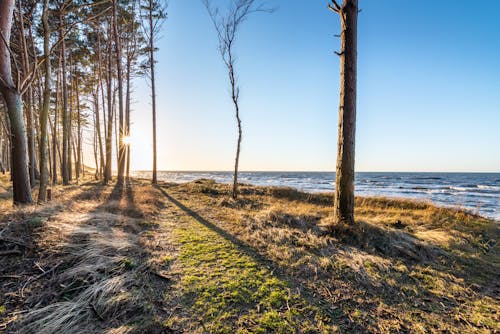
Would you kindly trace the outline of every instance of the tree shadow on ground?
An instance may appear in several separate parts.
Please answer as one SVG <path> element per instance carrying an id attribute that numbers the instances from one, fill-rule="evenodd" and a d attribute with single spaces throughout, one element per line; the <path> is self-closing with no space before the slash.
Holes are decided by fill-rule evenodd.
<path id="1" fill-rule="evenodd" d="M 198 212 L 186 206 L 162 188 L 158 187 L 164 196 L 176 206 L 203 225 L 220 235 L 260 263 L 270 268 L 280 278 L 303 291 L 310 302 L 324 307 L 336 321 L 344 322 L 349 330 L 361 332 L 369 331 L 365 321 L 350 316 L 360 307 L 373 316 L 372 321 L 383 318 L 398 320 L 401 331 L 411 331 L 411 322 L 399 319 L 397 315 L 381 311 L 380 305 L 387 305 L 396 310 L 405 310 L 411 318 L 416 314 L 422 314 L 434 318 L 436 312 L 438 320 L 431 320 L 437 323 L 445 322 L 443 326 L 448 326 L 447 321 L 454 322 L 448 315 L 460 311 L 462 296 L 472 304 L 486 296 L 494 298 L 496 282 L 493 275 L 489 274 L 492 281 L 488 288 L 476 290 L 479 295 L 475 296 L 464 290 L 464 295 L 456 297 L 446 295 L 446 285 L 462 281 L 461 286 L 466 287 L 469 280 L 485 273 L 476 273 L 473 267 L 455 267 L 455 258 L 438 246 L 418 239 L 404 231 L 389 229 L 361 222 L 355 230 L 346 229 L 334 231 L 335 238 L 330 238 L 323 249 L 321 245 L 316 247 L 300 248 L 306 253 L 336 258 L 329 248 L 332 242 L 344 250 L 354 249 L 359 253 L 375 256 L 388 260 L 394 267 L 388 270 L 399 270 L 400 264 L 404 265 L 401 270 L 384 279 L 386 268 L 375 274 L 379 276 L 375 281 L 367 273 L 373 264 L 367 262 L 360 264 L 366 268 L 357 269 L 340 267 L 341 274 L 346 276 L 333 279 L 328 277 L 336 267 L 330 268 L 319 274 L 310 271 L 308 276 L 299 274 L 290 266 L 278 263 L 267 254 L 265 249 L 241 238 L 238 233 L 224 227 L 225 223 L 208 221 Z M 292 222 L 290 227 L 299 229 L 303 232 L 310 232 L 321 238 L 325 235 L 325 229 L 317 227 L 317 222 L 311 222 L 309 227 L 301 223 Z M 331 296 L 328 285 L 332 286 L 345 284 L 358 285 L 348 292 L 354 295 L 345 297 Z M 439 286 L 432 281 L 439 277 L 445 286 Z M 443 309 L 438 312 L 433 304 L 442 305 Z M 376 324 L 371 329 L 378 328 Z M 464 320 L 463 324 L 470 325 Z"/>
<path id="2" fill-rule="evenodd" d="M 161 333 L 162 326 L 158 324 L 156 318 L 161 309 L 152 305 L 162 301 L 161 291 L 169 289 L 168 283 L 156 276 L 149 265 L 150 253 L 141 246 L 138 234 L 155 228 L 154 224 L 141 224 L 146 217 L 137 202 L 137 196 L 141 202 L 148 199 L 144 193 L 137 194 L 133 182 L 117 185 L 106 195 L 110 187 L 96 183 L 88 185 L 84 191 L 65 200 L 67 205 L 76 205 L 75 209 L 62 210 L 46 224 L 42 239 L 33 241 L 36 245 L 36 254 L 25 265 L 33 269 L 36 273 L 23 278 L 22 284 L 13 287 L 17 297 L 12 303 L 17 302 L 21 309 L 29 311 L 21 319 L 13 322 L 6 333 L 48 333 L 102 332 L 114 329 L 134 333 Z M 92 199 L 101 203 L 93 207 L 86 207 L 85 201 Z"/>
<path id="3" fill-rule="evenodd" d="M 337 306 L 320 297 L 310 286 L 304 284 L 290 275 L 286 268 L 283 267 L 261 253 L 258 250 L 239 238 L 201 216 L 200 214 L 185 205 L 168 193 L 165 189 L 160 186 L 155 186 L 170 202 L 199 223 L 216 233 L 224 239 L 228 241 L 244 254 L 252 259 L 261 266 L 269 269 L 273 276 L 284 282 L 290 287 L 291 291 L 298 291 L 300 296 L 308 303 L 319 308 L 326 322 L 335 325 L 341 325 L 345 328 L 360 333 L 370 332 L 364 323 L 352 319 Z"/>

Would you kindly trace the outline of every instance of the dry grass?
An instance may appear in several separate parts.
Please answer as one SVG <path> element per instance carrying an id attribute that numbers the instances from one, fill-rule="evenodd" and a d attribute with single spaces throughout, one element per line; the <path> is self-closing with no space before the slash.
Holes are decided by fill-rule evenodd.
<path id="1" fill-rule="evenodd" d="M 152 305 L 154 298 L 151 289 L 151 275 L 147 260 L 150 255 L 141 248 L 140 233 L 154 226 L 152 221 L 162 206 L 151 187 L 136 184 L 123 187 L 102 186 L 96 183 L 89 183 L 81 186 L 56 187 L 54 202 L 41 207 L 12 208 L 5 204 L 7 209 L 2 218 L 13 222 L 5 227 L 4 233 L 27 244 L 20 266 L 8 265 L 17 259 L 0 259 L 10 269 L 17 274 L 21 273 L 17 282 L 15 275 L 11 275 L 14 281 L 10 282 L 1 301 L 6 310 L 3 322 L 10 332 L 29 333 L 140 333 L 152 323 L 156 323 L 156 313 Z M 31 268 L 39 270 L 33 274 L 25 272 Z"/>
<path id="2" fill-rule="evenodd" d="M 283 270 L 293 283 L 306 288 L 329 305 L 334 305 L 335 320 L 343 331 L 356 332 L 370 331 L 380 333 L 401 331 L 418 332 L 494 332 L 499 330 L 498 275 L 500 271 L 499 251 L 496 245 L 499 235 L 498 225 L 494 222 L 459 210 L 440 208 L 421 202 L 380 198 L 356 198 L 357 227 L 332 225 L 332 197 L 328 194 L 304 194 L 288 188 L 242 187 L 242 196 L 236 201 L 228 199 L 229 187 L 208 181 L 198 181 L 191 184 L 167 187 L 167 192 L 197 214 L 237 238 L 272 262 L 277 270 Z"/>
<path id="3" fill-rule="evenodd" d="M 494 333 L 499 331 L 499 287 L 500 259 L 497 243 L 499 232 L 497 223 L 459 210 L 439 208 L 427 203 L 379 198 L 356 198 L 357 226 L 335 226 L 332 222 L 332 196 L 328 194 L 306 194 L 287 188 L 241 186 L 242 196 L 236 201 L 230 198 L 230 187 L 204 179 L 183 185 L 165 184 L 152 188 L 148 182 L 136 180 L 122 188 L 91 183 L 53 188 L 54 201 L 44 206 L 12 208 L 5 179 L 0 182 L 0 250 L 16 250 L 21 254 L 1 257 L 0 329 L 8 333 L 208 333 L 259 332 L 263 333 L 328 332 Z"/>

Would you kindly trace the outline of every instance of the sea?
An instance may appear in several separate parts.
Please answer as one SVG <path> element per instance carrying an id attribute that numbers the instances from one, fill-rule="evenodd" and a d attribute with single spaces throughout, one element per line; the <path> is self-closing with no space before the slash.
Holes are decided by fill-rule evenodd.
<path id="1" fill-rule="evenodd" d="M 487 217 L 500 222 L 500 173 L 421 173 L 399 172 L 358 172 L 355 176 L 355 195 L 360 196 L 380 196 L 394 198 L 406 198 L 427 201 L 440 206 L 459 208 Z M 239 172 L 239 182 L 255 185 L 270 186 L 285 186 L 312 193 L 319 192 L 332 192 L 335 187 L 335 172 Z M 182 183 L 204 178 L 214 180 L 221 183 L 232 183 L 232 172 L 211 172 L 163 171 L 158 171 L 158 179 L 164 181 Z M 146 178 L 151 178 L 151 171 L 137 171 L 132 174 L 137 177 Z"/>

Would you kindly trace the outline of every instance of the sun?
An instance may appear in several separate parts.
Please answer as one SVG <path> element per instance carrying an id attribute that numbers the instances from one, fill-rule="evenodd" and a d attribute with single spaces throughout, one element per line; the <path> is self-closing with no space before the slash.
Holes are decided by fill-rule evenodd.
<path id="1" fill-rule="evenodd" d="M 130 145 L 132 141 L 130 136 L 123 136 L 122 141 L 123 145 L 129 146 Z"/>

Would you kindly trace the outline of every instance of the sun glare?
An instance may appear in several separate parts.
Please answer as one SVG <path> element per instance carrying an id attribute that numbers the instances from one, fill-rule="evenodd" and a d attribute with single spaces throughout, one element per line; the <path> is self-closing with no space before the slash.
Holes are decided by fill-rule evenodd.
<path id="1" fill-rule="evenodd" d="M 131 144 L 131 137 L 129 136 L 124 136 L 122 139 L 123 145 L 127 145 L 127 146 Z"/>

